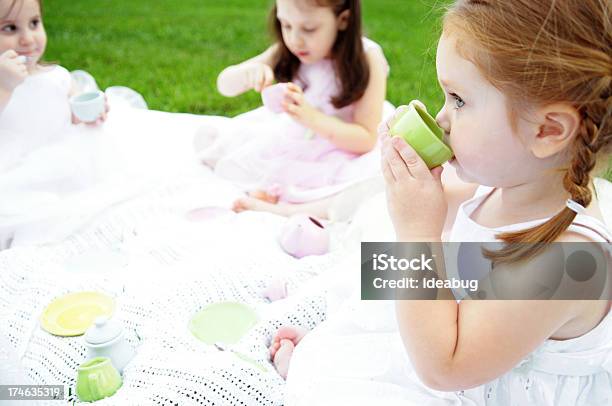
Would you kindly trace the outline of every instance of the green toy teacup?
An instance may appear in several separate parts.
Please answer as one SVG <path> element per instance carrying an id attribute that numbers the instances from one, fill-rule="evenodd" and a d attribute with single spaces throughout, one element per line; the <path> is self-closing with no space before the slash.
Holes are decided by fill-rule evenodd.
<path id="1" fill-rule="evenodd" d="M 109 358 L 105 357 L 96 357 L 80 365 L 78 369 L 76 392 L 80 400 L 88 402 L 96 401 L 113 395 L 122 386 L 122 380 L 118 372 L 112 364 Z"/>
<path id="2" fill-rule="evenodd" d="M 449 160 L 453 157 L 453 153 L 449 146 L 443 140 L 444 134 L 444 130 L 437 126 L 434 118 L 428 114 L 426 110 L 416 103 L 413 102 L 408 105 L 408 108 L 397 117 L 389 132 L 390 136 L 400 136 L 417 152 L 430 169 L 441 165 Z"/>

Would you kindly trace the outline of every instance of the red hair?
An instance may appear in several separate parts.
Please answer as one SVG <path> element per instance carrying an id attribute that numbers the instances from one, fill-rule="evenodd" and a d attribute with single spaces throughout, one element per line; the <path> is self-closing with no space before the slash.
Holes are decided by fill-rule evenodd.
<path id="1" fill-rule="evenodd" d="M 570 103 L 580 114 L 581 124 L 569 154 L 569 164 L 565 171 L 563 184 L 573 200 L 585 207 L 591 203 L 592 195 L 589 186 L 598 155 L 609 156 L 612 143 L 612 7 L 609 1 L 595 0 L 539 0 L 458 0 L 448 8 L 444 18 L 444 31 L 458 38 L 458 51 L 477 66 L 485 77 L 509 98 L 511 106 L 509 114 L 511 118 L 521 113 L 523 106 L 539 106 L 557 102 Z M 573 223 L 576 213 L 567 207 L 544 223 L 522 231 L 501 233 L 496 237 L 507 243 L 503 249 L 485 254 L 495 262 L 513 262 L 531 257 L 544 248 L 544 244 L 555 241 Z"/>

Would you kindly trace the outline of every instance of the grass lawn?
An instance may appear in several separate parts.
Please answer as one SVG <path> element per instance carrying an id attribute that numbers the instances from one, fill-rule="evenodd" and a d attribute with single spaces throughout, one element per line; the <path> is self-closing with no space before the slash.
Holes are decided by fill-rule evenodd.
<path id="1" fill-rule="evenodd" d="M 273 0 L 55 0 L 45 2 L 45 21 L 49 42 L 46 59 L 58 62 L 70 70 L 83 69 L 93 74 L 102 88 L 114 85 L 126 85 L 143 94 L 151 109 L 213 115 L 235 115 L 261 105 L 259 95 L 253 91 L 235 98 L 224 98 L 216 90 L 216 77 L 224 67 L 239 62 L 264 50 L 271 42 L 267 27 L 267 15 Z M 422 100 L 435 112 L 444 99 L 438 87 L 435 74 L 435 47 L 439 29 L 440 8 L 449 0 L 363 0 L 365 32 L 367 36 L 382 45 L 391 67 L 387 98 L 396 105 L 403 104 L 415 98 Z M 612 181 L 612 168 L 607 175 Z"/>
<path id="2" fill-rule="evenodd" d="M 53 0 L 45 3 L 45 23 L 49 38 L 47 59 L 58 62 L 71 70 L 84 68 L 96 77 L 101 87 L 113 85 L 126 85 L 142 93 L 152 109 L 179 112 L 232 115 L 257 107 L 261 102 L 255 91 L 236 98 L 226 98 L 217 93 L 215 81 L 218 74 L 225 66 L 239 62 L 264 50 L 271 42 L 267 27 L 267 15 L 273 0 L 128 0 Z M 434 59 L 437 18 L 431 10 L 437 0 L 400 1 L 394 0 L 364 0 L 364 17 L 366 34 L 382 45 L 392 68 L 389 83 L 388 98 L 395 104 L 404 103 L 418 97 L 432 107 L 440 104 L 442 96 L 436 85 Z"/>

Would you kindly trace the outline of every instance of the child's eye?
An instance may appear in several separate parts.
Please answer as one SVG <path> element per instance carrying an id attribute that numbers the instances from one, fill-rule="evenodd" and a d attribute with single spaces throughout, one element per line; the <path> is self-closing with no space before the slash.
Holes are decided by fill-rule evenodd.
<path id="1" fill-rule="evenodd" d="M 17 27 L 14 25 L 13 24 L 9 25 L 3 26 L 1 30 L 2 32 L 11 33 L 15 31 L 16 31 Z"/>
<path id="2" fill-rule="evenodd" d="M 35 19 L 30 22 L 30 26 L 33 28 L 37 28 L 40 24 L 40 20 L 39 19 Z"/>
<path id="3" fill-rule="evenodd" d="M 461 97 L 454 93 L 450 93 L 450 94 L 455 100 L 455 105 L 457 109 L 458 109 L 464 106 L 465 104 L 465 103 Z"/>
<path id="4" fill-rule="evenodd" d="M 309 33 L 313 33 L 318 29 L 316 28 L 304 28 L 304 32 Z"/>

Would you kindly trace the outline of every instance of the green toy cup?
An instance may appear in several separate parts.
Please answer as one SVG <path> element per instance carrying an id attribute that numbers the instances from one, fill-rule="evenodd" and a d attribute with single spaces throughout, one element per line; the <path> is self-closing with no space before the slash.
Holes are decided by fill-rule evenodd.
<path id="1" fill-rule="evenodd" d="M 122 380 L 117 370 L 112 364 L 109 358 L 105 357 L 96 357 L 80 365 L 78 369 L 76 392 L 81 401 L 90 402 L 99 400 L 113 395 L 122 385 Z"/>
<path id="2" fill-rule="evenodd" d="M 401 136 L 409 145 L 413 147 L 430 169 L 441 165 L 449 160 L 453 157 L 453 153 L 450 147 L 443 141 L 444 131 L 436 124 L 435 119 L 416 103 L 410 103 L 407 109 L 397 118 L 395 123 L 391 127 L 389 133 L 392 136 Z"/>

